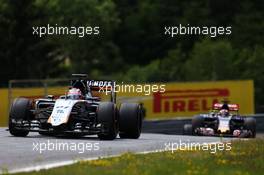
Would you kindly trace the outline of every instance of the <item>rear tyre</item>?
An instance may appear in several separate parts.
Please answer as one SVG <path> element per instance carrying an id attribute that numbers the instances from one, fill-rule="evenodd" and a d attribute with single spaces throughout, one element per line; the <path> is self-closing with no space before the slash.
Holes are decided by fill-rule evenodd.
<path id="1" fill-rule="evenodd" d="M 98 134 L 99 139 L 104 140 L 113 140 L 116 138 L 117 134 L 116 115 L 116 108 L 114 103 L 110 102 L 103 102 L 99 104 L 97 116 L 99 117 L 97 119 L 99 124 L 100 122 L 102 126 L 102 130 L 100 134 Z"/>
<path id="2" fill-rule="evenodd" d="M 190 124 L 185 124 L 183 128 L 183 134 L 186 135 L 192 135 L 193 133 L 192 125 Z"/>
<path id="3" fill-rule="evenodd" d="M 244 125 L 245 129 L 250 131 L 252 133 L 247 137 L 250 137 L 255 138 L 256 136 L 256 119 L 254 118 L 245 118 L 244 121 Z"/>
<path id="4" fill-rule="evenodd" d="M 140 137 L 142 125 L 142 112 L 139 104 L 133 103 L 123 103 L 125 104 L 121 104 L 119 114 L 119 134 L 120 138 L 137 139 Z"/>
<path id="5" fill-rule="evenodd" d="M 30 132 L 22 128 L 18 128 L 18 127 L 15 122 L 21 122 L 26 120 L 30 120 L 30 114 L 31 116 L 30 109 L 31 102 L 29 99 L 23 98 L 16 98 L 12 104 L 10 111 L 9 118 L 9 131 L 11 135 L 19 137 L 24 137 L 28 135 L 29 133 Z"/>

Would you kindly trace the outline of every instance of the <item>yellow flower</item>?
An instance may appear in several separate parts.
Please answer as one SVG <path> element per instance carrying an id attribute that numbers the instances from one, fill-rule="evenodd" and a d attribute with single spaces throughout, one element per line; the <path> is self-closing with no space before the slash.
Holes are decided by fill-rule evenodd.
<path id="1" fill-rule="evenodd" d="M 226 164 L 227 162 L 227 160 L 223 159 L 219 159 L 218 161 L 217 159 L 217 164 Z"/>
<path id="2" fill-rule="evenodd" d="M 101 159 L 97 160 L 91 161 L 90 160 L 89 165 L 96 166 L 100 166 L 107 167 L 112 165 L 110 161 Z"/>

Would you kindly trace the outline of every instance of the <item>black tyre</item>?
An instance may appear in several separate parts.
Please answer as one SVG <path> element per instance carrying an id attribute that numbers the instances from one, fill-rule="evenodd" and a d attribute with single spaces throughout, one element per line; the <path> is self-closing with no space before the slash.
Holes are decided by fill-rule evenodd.
<path id="1" fill-rule="evenodd" d="M 193 133 L 192 125 L 190 124 L 185 124 L 183 128 L 183 134 L 186 135 L 192 135 Z"/>
<path id="2" fill-rule="evenodd" d="M 101 123 L 102 127 L 102 132 L 99 134 L 98 135 L 99 139 L 104 140 L 111 140 L 115 139 L 117 135 L 116 112 L 116 108 L 114 103 L 110 102 L 103 102 L 101 103 L 100 103 L 98 108 L 97 117 L 98 123 Z"/>
<path id="3" fill-rule="evenodd" d="M 43 136 L 54 136 L 56 134 L 48 132 L 44 131 L 39 131 L 39 134 Z"/>
<path id="4" fill-rule="evenodd" d="M 133 103 L 123 103 L 125 104 L 121 104 L 119 112 L 119 134 L 120 138 L 138 139 L 140 137 L 142 125 L 142 112 L 139 104 Z"/>
<path id="5" fill-rule="evenodd" d="M 245 129 L 250 131 L 252 133 L 247 137 L 250 137 L 255 138 L 256 134 L 256 119 L 254 118 L 245 118 L 244 121 L 244 127 Z"/>
<path id="6" fill-rule="evenodd" d="M 26 120 L 30 120 L 31 116 L 30 108 L 31 102 L 29 99 L 23 98 L 16 98 L 12 104 L 9 115 L 9 131 L 11 135 L 19 137 L 24 137 L 28 135 L 29 131 L 24 128 L 24 129 L 22 128 L 20 129 L 17 127 L 15 122 L 21 122 Z"/>
<path id="7" fill-rule="evenodd" d="M 198 115 L 196 116 L 194 116 L 192 120 L 192 129 L 194 134 L 195 134 L 195 130 L 200 127 L 202 127 L 204 122 L 204 118 L 202 116 Z"/>

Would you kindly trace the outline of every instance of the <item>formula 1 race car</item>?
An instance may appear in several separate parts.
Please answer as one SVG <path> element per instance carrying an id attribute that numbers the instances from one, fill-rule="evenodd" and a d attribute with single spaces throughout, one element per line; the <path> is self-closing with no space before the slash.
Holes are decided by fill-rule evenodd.
<path id="1" fill-rule="evenodd" d="M 23 137 L 27 136 L 29 132 L 38 132 L 42 135 L 50 135 L 54 136 L 65 135 L 76 135 L 80 136 L 97 134 L 100 139 L 105 140 L 114 140 L 119 132 L 120 138 L 128 138 L 135 139 L 140 138 L 142 122 L 142 114 L 140 105 L 136 103 L 125 103 L 121 104 L 119 109 L 117 108 L 116 101 L 116 95 L 114 91 L 115 82 L 111 81 L 104 81 L 88 80 L 87 75 L 83 74 L 74 74 L 71 82 L 71 86 L 67 94 L 58 98 L 50 95 L 46 98 L 33 100 L 25 98 L 18 98 L 13 101 L 10 111 L 9 118 L 9 131 L 11 135 Z M 92 92 L 100 90 L 107 89 L 111 97 L 110 102 L 102 102 L 99 97 L 94 97 Z"/>
<path id="2" fill-rule="evenodd" d="M 185 124 L 183 129 L 184 134 L 189 135 L 198 135 L 211 136 L 220 135 L 238 137 L 250 137 L 254 138 L 256 135 L 256 122 L 255 118 L 247 117 L 243 117 L 239 115 L 239 104 L 229 104 L 226 100 L 222 103 L 217 103 L 213 105 L 213 111 L 207 114 L 202 114 L 192 117 L 192 124 Z"/>

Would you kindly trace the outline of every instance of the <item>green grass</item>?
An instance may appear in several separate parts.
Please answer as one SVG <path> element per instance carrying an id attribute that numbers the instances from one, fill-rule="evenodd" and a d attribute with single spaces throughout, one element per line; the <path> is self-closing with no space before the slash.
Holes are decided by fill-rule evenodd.
<path id="1" fill-rule="evenodd" d="M 38 172 L 24 173 L 19 174 L 39 175 L 43 174 L 52 175 L 71 175 L 75 174 L 100 175 L 105 174 L 116 175 L 120 174 L 129 175 L 154 175 L 187 174 L 196 174 L 233 175 L 244 175 L 251 174 L 258 175 L 264 174 L 264 139 L 253 139 L 255 140 L 243 141 L 236 141 L 232 142 L 232 151 L 218 151 L 217 153 L 213 154 L 207 151 L 182 151 L 154 153 L 142 155 L 137 155 L 130 153 L 126 153 L 119 157 L 105 159 L 101 159 L 93 161 L 81 161 L 78 163 L 73 165 L 47 170 L 43 170 Z"/>

